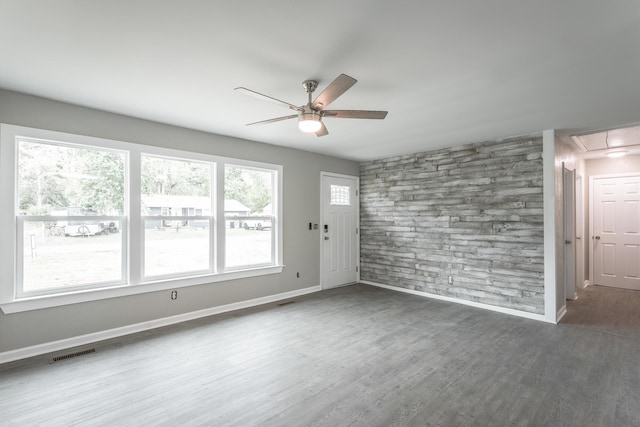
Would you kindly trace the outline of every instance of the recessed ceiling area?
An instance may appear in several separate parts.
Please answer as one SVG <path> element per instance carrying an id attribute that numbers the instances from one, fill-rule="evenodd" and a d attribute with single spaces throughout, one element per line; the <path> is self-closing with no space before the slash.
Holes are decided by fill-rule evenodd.
<path id="1" fill-rule="evenodd" d="M 636 54 L 640 40 L 640 10 L 636 1 L 543 0 L 516 2 L 509 0 L 392 2 L 380 0 L 327 1 L 306 4 L 295 0 L 226 2 L 187 0 L 176 2 L 114 0 L 106 2 L 66 0 L 0 0 L 0 88 L 116 113 L 227 136 L 300 149 L 361 161 L 552 130 L 572 130 L 575 135 L 593 130 L 617 128 L 640 122 L 640 55 Z M 332 104 L 332 109 L 388 110 L 385 120 L 325 119 L 329 134 L 320 138 L 300 131 L 294 119 L 257 127 L 245 124 L 288 114 L 277 105 L 266 104 L 234 92 L 235 87 L 246 87 L 299 106 L 306 102 L 301 82 L 314 79 L 322 89 L 343 72 L 359 82 Z"/>
<path id="2" fill-rule="evenodd" d="M 571 137 L 575 144 L 586 154 L 582 157 L 590 158 L 604 156 L 614 157 L 627 154 L 640 154 L 640 126 L 634 126 L 634 127 L 606 130 L 593 133 L 578 135 L 572 135 Z"/>

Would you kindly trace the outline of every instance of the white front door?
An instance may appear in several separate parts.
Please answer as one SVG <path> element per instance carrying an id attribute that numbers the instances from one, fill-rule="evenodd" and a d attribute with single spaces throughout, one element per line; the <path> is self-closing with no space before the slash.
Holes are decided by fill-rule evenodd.
<path id="1" fill-rule="evenodd" d="M 357 267 L 358 245 L 358 238 L 357 229 L 359 221 L 359 207 L 358 190 L 359 178 L 340 175 L 322 173 L 322 218 L 320 234 L 322 247 L 321 272 L 321 282 L 323 290 L 329 288 L 356 282 L 358 275 Z"/>
<path id="2" fill-rule="evenodd" d="M 608 286 L 640 290 L 640 175 L 631 176 L 604 178 L 594 178 L 593 187 L 592 224 L 594 284 Z"/>

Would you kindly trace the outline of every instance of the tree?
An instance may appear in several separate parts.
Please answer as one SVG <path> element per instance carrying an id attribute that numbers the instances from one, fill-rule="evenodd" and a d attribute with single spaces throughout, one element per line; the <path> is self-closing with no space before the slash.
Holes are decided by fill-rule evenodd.
<path id="1" fill-rule="evenodd" d="M 80 191 L 77 195 L 77 206 L 90 207 L 99 214 L 123 213 L 124 209 L 124 172 L 125 164 L 123 154 L 110 152 L 87 150 L 81 150 L 75 160 L 77 169 L 81 178 L 79 183 Z"/>
<path id="2" fill-rule="evenodd" d="M 148 156 L 143 156 L 142 161 L 142 194 L 150 195 L 159 194 L 172 195 L 199 196 L 210 197 L 210 186 L 211 168 L 208 164 L 183 160 L 170 159 Z"/>
<path id="3" fill-rule="evenodd" d="M 19 206 L 20 211 L 32 215 L 44 215 L 55 209 L 67 206 L 68 202 L 65 190 L 66 186 L 63 174 L 64 169 L 61 154 L 54 146 L 20 141 L 18 148 L 18 184 Z"/>
<path id="4" fill-rule="evenodd" d="M 20 210 L 33 215 L 42 215 L 74 207 L 90 208 L 101 215 L 124 211 L 124 155 L 116 152 L 80 147 L 73 147 L 20 140 L 18 148 L 18 190 Z"/>
<path id="5" fill-rule="evenodd" d="M 246 206 L 250 208 L 251 213 L 257 213 L 262 212 L 272 199 L 272 176 L 271 172 L 231 166 L 227 166 L 225 170 L 225 181 L 224 185 L 225 191 L 225 199 L 237 200 Z"/>

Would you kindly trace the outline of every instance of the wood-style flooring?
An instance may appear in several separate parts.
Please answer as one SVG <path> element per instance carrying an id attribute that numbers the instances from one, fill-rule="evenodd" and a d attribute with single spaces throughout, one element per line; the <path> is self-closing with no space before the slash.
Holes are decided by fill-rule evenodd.
<path id="1" fill-rule="evenodd" d="M 588 291 L 569 307 L 566 323 L 554 325 L 363 285 L 355 285 L 300 297 L 286 305 L 272 304 L 176 325 L 98 345 L 95 353 L 51 364 L 43 357 L 0 366 L 0 426 L 12 426 L 390 426 L 640 426 L 640 333 L 636 330 L 622 334 L 609 330 L 609 325 L 618 325 L 609 309 L 604 314 L 606 324 L 599 325 L 587 312 L 599 313 L 598 309 L 586 309 L 585 314 L 574 314 L 583 301 L 590 308 L 597 293 Z"/>
<path id="2" fill-rule="evenodd" d="M 562 320 L 563 324 L 580 326 L 603 332 L 640 340 L 640 291 L 597 286 L 591 286 L 578 291 L 578 299 L 574 301 L 567 301 L 567 313 Z"/>

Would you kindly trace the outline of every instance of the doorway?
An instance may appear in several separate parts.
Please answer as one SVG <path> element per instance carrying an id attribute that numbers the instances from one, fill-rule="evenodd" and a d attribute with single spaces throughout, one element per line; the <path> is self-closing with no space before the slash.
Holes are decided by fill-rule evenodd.
<path id="1" fill-rule="evenodd" d="M 640 174 L 629 174 L 613 176 L 597 176 L 591 178 L 590 193 L 591 204 L 590 208 L 591 254 L 591 276 L 595 285 L 640 290 Z"/>
<path id="2" fill-rule="evenodd" d="M 359 274 L 358 268 L 359 250 L 358 230 L 359 222 L 359 177 L 333 174 L 322 172 L 321 177 L 321 230 L 320 234 L 321 254 L 321 287 L 326 289 L 357 282 Z"/>

